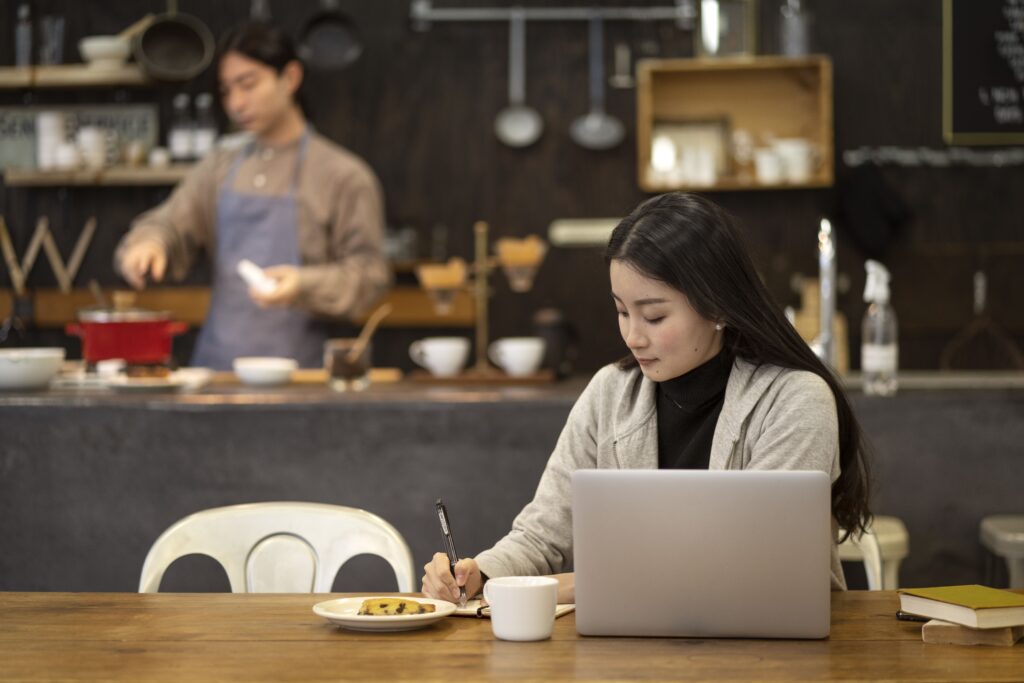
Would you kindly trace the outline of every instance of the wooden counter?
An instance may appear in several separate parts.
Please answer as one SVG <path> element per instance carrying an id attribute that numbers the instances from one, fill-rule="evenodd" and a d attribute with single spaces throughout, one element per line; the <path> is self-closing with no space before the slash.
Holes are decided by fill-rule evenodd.
<path id="1" fill-rule="evenodd" d="M 312 613 L 312 606 L 332 595 L 251 595 L 0 593 L 0 679 L 10 682 L 60 681 L 281 681 L 479 681 L 502 680 L 530 681 L 693 680 L 740 681 L 1021 681 L 1024 647 L 977 647 L 925 644 L 920 638 L 920 624 L 896 621 L 897 599 L 892 592 L 833 593 L 831 638 L 817 641 L 720 639 L 610 638 L 581 637 L 576 633 L 574 614 L 557 619 L 552 639 L 529 644 L 495 640 L 488 620 L 451 617 L 423 630 L 400 633 L 362 633 L 338 629 Z"/>

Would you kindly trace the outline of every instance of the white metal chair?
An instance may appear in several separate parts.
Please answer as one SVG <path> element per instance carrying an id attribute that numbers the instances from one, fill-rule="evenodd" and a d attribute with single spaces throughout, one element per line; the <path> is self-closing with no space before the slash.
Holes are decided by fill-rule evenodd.
<path id="1" fill-rule="evenodd" d="M 416 591 L 412 554 L 402 535 L 390 524 L 378 516 L 357 508 L 302 502 L 265 502 L 208 509 L 183 518 L 164 531 L 151 548 L 144 562 L 139 585 L 139 593 L 158 592 L 163 573 L 175 559 L 188 554 L 204 554 L 219 562 L 225 569 L 233 592 L 273 592 L 330 593 L 337 572 L 346 561 L 359 554 L 373 554 L 383 557 L 395 572 L 399 592 Z"/>
<path id="2" fill-rule="evenodd" d="M 1008 567 L 1010 588 L 1024 588 L 1024 515 L 1003 514 L 986 516 L 980 523 L 980 535 L 982 544 L 991 552 L 1005 560 Z"/>
<path id="3" fill-rule="evenodd" d="M 860 537 L 852 535 L 838 547 L 839 558 L 843 561 L 863 561 L 869 590 L 894 590 L 899 587 L 898 578 L 899 565 L 909 552 L 909 538 L 905 525 L 899 518 L 887 516 L 875 516 L 869 529 Z"/>

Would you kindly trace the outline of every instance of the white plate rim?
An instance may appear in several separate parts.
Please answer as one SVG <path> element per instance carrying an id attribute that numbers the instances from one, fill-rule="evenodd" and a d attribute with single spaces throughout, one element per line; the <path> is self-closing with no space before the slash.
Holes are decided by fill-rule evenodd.
<path id="1" fill-rule="evenodd" d="M 338 598 L 317 603 L 313 607 L 313 613 L 337 625 L 357 630 L 377 631 L 394 630 L 403 630 L 424 627 L 453 614 L 456 610 L 456 605 L 450 602 L 431 598 L 388 595 L 369 595 L 346 598 Z M 354 613 L 365 600 L 381 599 L 386 598 L 392 599 L 405 597 L 418 602 L 434 605 L 436 609 L 434 613 L 420 614 L 375 616 Z M 353 606 L 353 611 L 348 613 L 340 613 L 330 608 L 343 604 Z"/>

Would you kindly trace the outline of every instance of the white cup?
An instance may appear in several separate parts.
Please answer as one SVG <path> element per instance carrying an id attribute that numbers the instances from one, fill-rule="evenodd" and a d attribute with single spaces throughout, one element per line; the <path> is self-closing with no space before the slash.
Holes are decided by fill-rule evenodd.
<path id="1" fill-rule="evenodd" d="M 95 169 L 102 168 L 106 163 L 106 131 L 100 127 L 92 126 L 87 126 L 79 129 L 76 139 L 82 160 L 87 167 Z"/>
<path id="2" fill-rule="evenodd" d="M 513 641 L 535 641 L 551 638 L 557 605 L 558 581 L 551 577 L 503 577 L 488 580 L 484 587 L 484 596 L 490 606 L 492 631 L 498 639 Z"/>
<path id="3" fill-rule="evenodd" d="M 67 142 L 62 142 L 57 145 L 54 151 L 54 167 L 64 170 L 72 170 L 76 168 L 80 165 L 81 160 L 78 148 L 74 144 Z"/>
<path id="4" fill-rule="evenodd" d="M 410 356 L 415 363 L 427 369 L 432 375 L 440 377 L 449 377 L 457 375 L 464 368 L 468 355 L 470 346 L 469 339 L 462 337 L 432 337 L 414 341 L 409 348 Z"/>
<path id="5" fill-rule="evenodd" d="M 816 151 L 811 141 L 803 138 L 784 138 L 773 141 L 773 148 L 781 162 L 783 175 L 789 183 L 803 183 L 809 181 L 815 169 Z"/>
<path id="6" fill-rule="evenodd" d="M 169 166 L 171 161 L 171 158 L 169 150 L 163 147 L 155 147 L 150 150 L 148 157 L 148 162 L 151 167 L 156 168 L 165 168 Z"/>
<path id="7" fill-rule="evenodd" d="M 488 348 L 488 356 L 493 362 L 511 376 L 526 376 L 536 373 L 540 367 L 545 349 L 545 341 L 539 337 L 510 337 L 493 342 Z"/>
<path id="8" fill-rule="evenodd" d="M 757 148 L 754 152 L 754 158 L 755 174 L 758 182 L 762 184 L 775 184 L 780 183 L 783 179 L 783 168 L 781 160 L 779 156 L 773 148 Z"/>

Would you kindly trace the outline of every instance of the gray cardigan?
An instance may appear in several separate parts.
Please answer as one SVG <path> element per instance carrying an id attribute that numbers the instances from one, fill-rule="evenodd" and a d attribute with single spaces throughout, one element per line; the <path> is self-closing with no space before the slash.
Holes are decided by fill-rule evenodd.
<path id="1" fill-rule="evenodd" d="M 572 409 L 532 500 L 514 520 L 512 530 L 492 548 L 475 556 L 482 571 L 489 576 L 554 574 L 570 570 L 573 562 L 570 474 L 576 469 L 658 469 L 656 384 L 643 376 L 639 369 L 623 370 L 609 364 L 595 375 Z M 723 407 L 714 433 L 709 469 L 818 470 L 827 473 L 834 484 L 840 473 L 837 414 L 834 397 L 825 381 L 815 374 L 768 365 L 755 366 L 737 358 L 729 375 Z M 845 580 L 833 540 L 831 577 L 833 589 L 845 590 Z"/>

